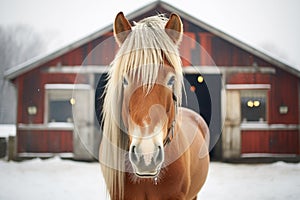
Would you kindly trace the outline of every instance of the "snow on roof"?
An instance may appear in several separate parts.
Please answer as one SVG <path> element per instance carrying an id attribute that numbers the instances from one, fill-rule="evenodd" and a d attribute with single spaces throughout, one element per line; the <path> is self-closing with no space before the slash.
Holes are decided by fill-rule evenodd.
<path id="1" fill-rule="evenodd" d="M 268 52 L 248 44 L 202 21 L 181 10 L 178 9 L 167 3 L 160 1 L 155 1 L 143 7 L 132 13 L 127 16 L 128 19 L 132 19 L 154 9 L 154 8 L 159 6 L 171 12 L 177 13 L 182 17 L 198 26 L 203 28 L 210 32 L 239 47 L 243 49 L 284 70 L 300 78 L 300 71 L 277 56 L 272 55 Z M 90 41 L 99 37 L 105 33 L 112 30 L 112 25 L 108 25 L 102 29 L 84 38 L 65 47 L 51 53 L 39 56 L 36 57 L 8 70 L 4 74 L 5 78 L 12 80 L 20 75 L 33 69 L 37 67 L 78 47 Z"/>

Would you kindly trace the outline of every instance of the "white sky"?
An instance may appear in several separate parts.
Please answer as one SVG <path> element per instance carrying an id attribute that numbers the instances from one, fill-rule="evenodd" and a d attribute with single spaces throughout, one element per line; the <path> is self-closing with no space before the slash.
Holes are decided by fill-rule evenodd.
<path id="1" fill-rule="evenodd" d="M 203 21 L 251 45 L 260 49 L 265 49 L 300 70 L 300 11 L 300 1 L 296 0 L 200 0 L 196 1 L 190 0 L 166 0 L 164 1 Z M 52 50 L 75 41 L 104 27 L 112 23 L 116 14 L 120 11 L 128 14 L 154 1 L 152 0 L 128 0 L 124 1 L 116 0 L 105 0 L 107 1 L 94 0 L 0 0 L 0 25 L 29 24 L 48 41 L 48 48 Z"/>

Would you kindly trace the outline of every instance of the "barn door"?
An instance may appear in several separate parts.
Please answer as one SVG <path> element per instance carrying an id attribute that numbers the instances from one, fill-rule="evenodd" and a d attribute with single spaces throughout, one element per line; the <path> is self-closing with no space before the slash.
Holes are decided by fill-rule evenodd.
<path id="1" fill-rule="evenodd" d="M 241 116 L 241 109 L 240 92 L 236 90 L 227 90 L 226 95 L 226 111 L 225 122 L 222 136 L 223 152 L 223 158 L 235 158 L 240 156 L 240 148 L 241 132 L 240 128 Z"/>
<path id="2" fill-rule="evenodd" d="M 93 98 L 93 94 L 92 87 L 88 85 L 79 84 L 75 86 L 73 94 L 73 112 L 74 124 L 73 147 L 74 159 L 85 160 L 93 160 L 94 138 L 94 123 L 93 119 L 94 115 L 93 104 L 94 106 Z"/>

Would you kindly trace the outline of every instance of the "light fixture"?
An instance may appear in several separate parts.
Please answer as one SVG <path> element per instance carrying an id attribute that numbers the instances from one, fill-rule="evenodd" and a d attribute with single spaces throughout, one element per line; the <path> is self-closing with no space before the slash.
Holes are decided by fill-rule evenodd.
<path id="1" fill-rule="evenodd" d="M 247 106 L 252 108 L 254 105 L 253 101 L 249 100 L 247 103 Z"/>
<path id="2" fill-rule="evenodd" d="M 287 114 L 288 112 L 288 106 L 284 105 L 281 105 L 279 108 L 279 113 L 282 114 Z"/>
<path id="3" fill-rule="evenodd" d="M 190 89 L 191 92 L 195 92 L 196 88 L 195 86 L 191 86 Z"/>
<path id="4" fill-rule="evenodd" d="M 260 106 L 260 101 L 256 100 L 253 102 L 254 107 L 255 106 L 256 107 Z"/>
<path id="5" fill-rule="evenodd" d="M 202 83 L 204 80 L 203 76 L 199 75 L 197 79 L 198 83 Z"/>
<path id="6" fill-rule="evenodd" d="M 37 107 L 35 106 L 29 106 L 28 108 L 27 106 L 27 111 L 29 115 L 36 115 L 37 113 Z"/>
<path id="7" fill-rule="evenodd" d="M 70 102 L 71 105 L 75 105 L 76 101 L 75 102 L 75 98 L 71 98 L 69 102 Z"/>

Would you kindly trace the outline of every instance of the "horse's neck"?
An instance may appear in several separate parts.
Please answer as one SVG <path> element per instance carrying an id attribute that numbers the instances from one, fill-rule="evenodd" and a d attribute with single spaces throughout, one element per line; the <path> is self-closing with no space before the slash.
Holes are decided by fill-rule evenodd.
<path id="1" fill-rule="evenodd" d="M 174 129 L 174 136 L 170 142 L 165 147 L 165 151 L 166 159 L 165 161 L 167 165 L 173 162 L 181 156 L 190 146 L 195 136 L 196 131 L 190 132 L 185 131 L 185 128 L 183 120 L 184 116 L 182 112 L 181 112 L 179 107 L 179 112 L 177 113 L 175 126 Z"/>

